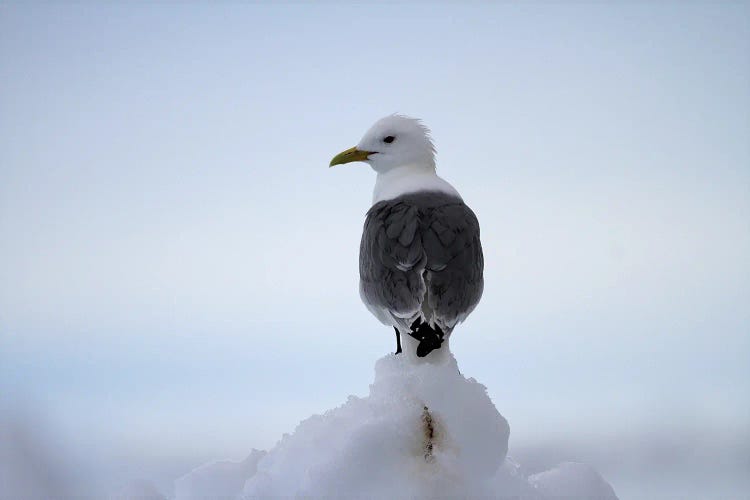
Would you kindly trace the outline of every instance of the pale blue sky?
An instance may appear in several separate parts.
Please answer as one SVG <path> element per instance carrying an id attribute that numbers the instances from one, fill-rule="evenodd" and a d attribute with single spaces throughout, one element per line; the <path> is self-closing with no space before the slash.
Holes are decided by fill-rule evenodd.
<path id="1" fill-rule="evenodd" d="M 105 5 L 79 3 L 68 5 L 3 4 L 0 13 L 0 388 L 26 401 L 75 440 L 155 456 L 240 457 L 252 447 L 267 448 L 303 418 L 342 403 L 348 394 L 365 394 L 375 359 L 394 349 L 392 335 L 360 305 L 357 289 L 357 252 L 364 214 L 369 206 L 375 174 L 362 164 L 328 170 L 330 157 L 357 142 L 372 121 L 396 111 L 423 118 L 437 141 L 439 172 L 459 189 L 481 220 L 486 262 L 486 291 L 481 304 L 451 342 L 463 373 L 481 381 L 511 425 L 511 446 L 573 436 L 582 439 L 653 434 L 664 429 L 723 433 L 746 445 L 750 415 L 750 77 L 750 9 L 743 3 L 420 5 Z"/>

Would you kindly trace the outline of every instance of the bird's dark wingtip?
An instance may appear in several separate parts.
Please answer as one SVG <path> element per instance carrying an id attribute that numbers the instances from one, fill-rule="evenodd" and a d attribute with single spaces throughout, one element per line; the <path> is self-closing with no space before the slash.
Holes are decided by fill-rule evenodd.
<path id="1" fill-rule="evenodd" d="M 418 318 L 411 324 L 411 331 L 409 334 L 419 342 L 416 352 L 418 357 L 424 357 L 434 350 L 440 348 L 444 339 L 444 331 L 437 325 L 433 328 L 427 323 Z"/>

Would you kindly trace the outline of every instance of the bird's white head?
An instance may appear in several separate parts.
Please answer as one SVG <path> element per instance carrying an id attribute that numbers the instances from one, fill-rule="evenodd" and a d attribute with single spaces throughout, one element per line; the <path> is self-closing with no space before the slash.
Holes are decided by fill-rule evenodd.
<path id="1" fill-rule="evenodd" d="M 420 120 L 397 114 L 393 114 L 378 120 L 365 134 L 357 145 L 339 154 L 332 159 L 330 166 L 357 161 L 363 161 L 367 163 L 378 173 L 384 173 L 402 167 L 417 167 L 435 171 L 435 149 L 428 129 Z"/>

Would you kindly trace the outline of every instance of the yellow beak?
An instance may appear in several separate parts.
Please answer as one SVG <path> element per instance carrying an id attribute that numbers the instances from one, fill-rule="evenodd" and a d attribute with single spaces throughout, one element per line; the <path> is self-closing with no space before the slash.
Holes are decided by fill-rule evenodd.
<path id="1" fill-rule="evenodd" d="M 336 165 L 348 163 L 358 161 L 365 161 L 372 152 L 358 150 L 355 146 L 340 153 L 333 158 L 330 163 L 329 167 L 332 167 Z"/>

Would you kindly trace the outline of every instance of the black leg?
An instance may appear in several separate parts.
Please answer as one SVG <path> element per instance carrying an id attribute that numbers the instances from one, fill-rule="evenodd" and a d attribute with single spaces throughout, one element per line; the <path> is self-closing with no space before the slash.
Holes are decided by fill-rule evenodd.
<path id="1" fill-rule="evenodd" d="M 397 345 L 397 349 L 395 354 L 398 354 L 402 352 L 401 342 L 400 337 L 400 333 L 398 329 L 399 328 L 394 327 L 395 333 L 396 333 Z"/>

